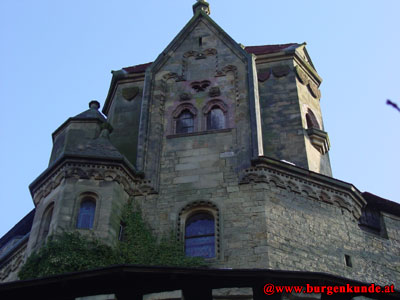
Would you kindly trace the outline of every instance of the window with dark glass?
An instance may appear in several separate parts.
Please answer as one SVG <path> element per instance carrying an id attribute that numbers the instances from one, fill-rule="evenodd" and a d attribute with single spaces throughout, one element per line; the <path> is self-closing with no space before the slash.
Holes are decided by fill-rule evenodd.
<path id="1" fill-rule="evenodd" d="M 319 124 L 317 120 L 317 119 L 314 114 L 309 108 L 306 114 L 306 119 L 307 127 L 308 129 L 313 128 L 321 129 L 320 128 Z"/>
<path id="2" fill-rule="evenodd" d="M 188 110 L 184 110 L 179 116 L 176 122 L 176 133 L 190 133 L 194 131 L 194 117 L 192 113 Z"/>
<path id="3" fill-rule="evenodd" d="M 208 213 L 198 213 L 187 219 L 185 227 L 185 255 L 192 257 L 199 257 L 210 258 L 215 257 L 215 223 L 214 219 L 212 215 Z"/>
<path id="4" fill-rule="evenodd" d="M 208 114 L 207 119 L 207 130 L 221 129 L 225 128 L 225 117 L 224 113 L 221 109 L 217 107 L 213 107 Z"/>
<path id="5" fill-rule="evenodd" d="M 90 229 L 93 227 L 95 212 L 96 205 L 94 201 L 91 199 L 84 199 L 81 203 L 77 221 L 77 225 L 76 227 L 80 229 Z"/>

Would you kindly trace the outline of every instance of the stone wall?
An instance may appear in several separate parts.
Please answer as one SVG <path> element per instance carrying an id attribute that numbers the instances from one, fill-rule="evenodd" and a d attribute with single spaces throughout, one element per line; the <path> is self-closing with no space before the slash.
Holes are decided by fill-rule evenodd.
<path id="1" fill-rule="evenodd" d="M 158 195 L 136 197 L 141 203 L 146 219 L 154 230 L 160 234 L 174 229 L 183 240 L 182 211 L 187 206 L 193 208 L 214 206 L 218 216 L 216 241 L 218 245 L 217 258 L 208 260 L 212 267 L 233 268 L 260 268 L 328 273 L 365 282 L 373 282 L 380 285 L 393 284 L 398 287 L 400 283 L 399 260 L 399 222 L 397 217 L 385 215 L 384 220 L 387 232 L 387 238 L 364 231 L 358 225 L 363 200 L 360 195 L 351 190 L 351 186 L 332 179 L 314 179 L 288 170 L 284 171 L 268 166 L 247 169 L 240 174 L 234 173 L 235 157 L 224 158 L 223 145 L 229 141 L 229 133 L 220 133 L 213 135 L 205 135 L 183 139 L 174 143 L 174 151 L 169 150 L 162 167 L 162 192 Z M 193 148 L 203 139 L 209 142 L 207 147 Z M 216 138 L 223 143 L 211 143 Z M 352 266 L 346 264 L 345 254 Z M 220 145 L 219 149 L 212 145 Z"/>

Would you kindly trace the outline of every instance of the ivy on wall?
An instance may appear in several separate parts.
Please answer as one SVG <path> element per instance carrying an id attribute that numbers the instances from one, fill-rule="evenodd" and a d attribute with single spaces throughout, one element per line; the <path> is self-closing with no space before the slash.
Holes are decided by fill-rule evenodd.
<path id="1" fill-rule="evenodd" d="M 104 244 L 94 237 L 83 236 L 77 232 L 65 232 L 50 237 L 45 245 L 36 252 L 30 255 L 18 275 L 21 280 L 37 278 L 59 274 L 86 270 L 113 265 L 124 264 L 154 265 L 161 266 L 180 266 L 193 267 L 205 265 L 204 259 L 196 257 L 186 257 L 184 253 L 184 248 L 181 242 L 176 241 L 175 237 L 172 233 L 167 236 L 162 237 L 159 242 L 143 219 L 139 208 L 134 208 L 131 202 L 124 207 L 121 218 L 123 224 L 125 224 L 123 232 L 123 239 L 117 242 L 116 246 L 112 247 Z"/>

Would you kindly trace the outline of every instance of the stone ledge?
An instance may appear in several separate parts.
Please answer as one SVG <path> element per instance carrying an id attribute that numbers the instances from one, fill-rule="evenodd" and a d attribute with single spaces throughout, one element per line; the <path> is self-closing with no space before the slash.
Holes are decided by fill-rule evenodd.
<path id="1" fill-rule="evenodd" d="M 184 133 L 169 135 L 166 136 L 167 139 L 177 138 L 181 137 L 192 136 L 202 135 L 211 134 L 217 133 L 228 132 L 232 131 L 232 128 L 227 128 L 227 129 L 209 130 L 197 132 L 188 133 Z"/>

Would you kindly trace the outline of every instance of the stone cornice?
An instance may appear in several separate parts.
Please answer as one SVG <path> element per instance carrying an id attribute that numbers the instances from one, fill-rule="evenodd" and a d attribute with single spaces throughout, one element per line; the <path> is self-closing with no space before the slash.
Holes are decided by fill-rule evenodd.
<path id="1" fill-rule="evenodd" d="M 270 54 L 267 54 L 257 55 L 256 62 L 257 65 L 260 64 L 281 61 L 291 59 L 293 59 L 299 66 L 300 64 L 303 70 L 309 75 L 318 86 L 322 83 L 322 79 L 318 74 L 314 68 L 301 57 L 299 55 L 296 51 L 281 51 L 279 52 L 274 53 Z"/>
<path id="2" fill-rule="evenodd" d="M 283 162 L 273 159 L 265 157 L 260 157 L 252 160 L 252 167 L 243 170 L 240 179 L 240 184 L 259 183 L 273 183 L 278 187 L 289 191 L 293 193 L 300 194 L 313 199 L 322 201 L 329 204 L 335 205 L 350 211 L 357 220 L 361 217 L 361 208 L 367 204 L 359 191 L 351 184 L 305 169 Z"/>
<path id="3" fill-rule="evenodd" d="M 29 187 L 32 196 L 36 206 L 42 198 L 46 196 L 57 187 L 66 179 L 70 178 L 99 180 L 108 181 L 115 181 L 121 184 L 126 192 L 130 195 L 141 195 L 155 193 L 149 181 L 143 179 L 143 174 L 135 172 L 128 164 L 125 160 L 105 159 L 98 159 L 89 157 L 65 156 L 43 172 L 38 178 L 33 181 Z"/>

